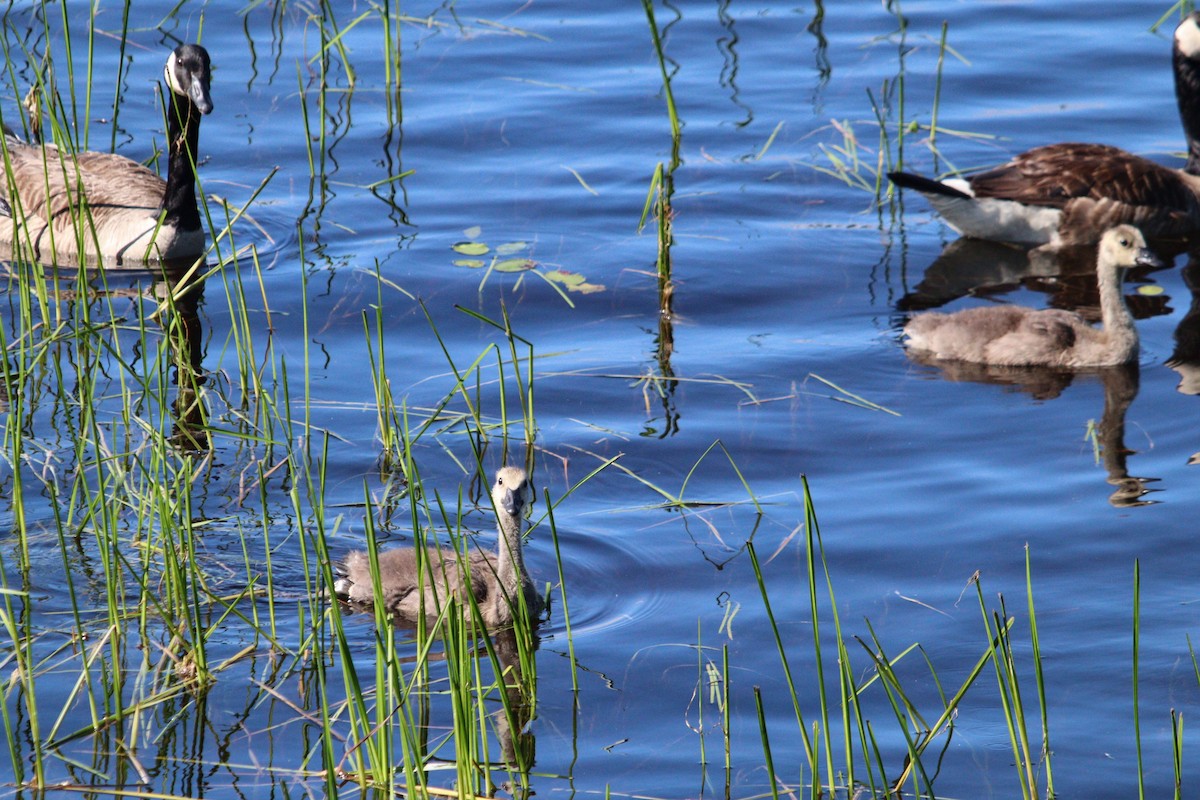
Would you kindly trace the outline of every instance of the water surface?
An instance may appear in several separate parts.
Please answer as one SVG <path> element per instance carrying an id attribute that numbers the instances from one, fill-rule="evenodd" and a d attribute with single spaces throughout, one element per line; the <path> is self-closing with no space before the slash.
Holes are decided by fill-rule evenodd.
<path id="1" fill-rule="evenodd" d="M 802 473 L 810 482 L 845 632 L 867 638 L 866 618 L 892 655 L 919 641 L 950 691 L 983 653 L 987 639 L 971 579 L 978 571 L 989 603 L 1002 593 L 1026 643 L 1025 558 L 1031 553 L 1058 792 L 1071 797 L 1135 787 L 1131 657 L 1133 565 L 1141 565 L 1141 707 L 1148 793 L 1172 787 L 1170 709 L 1192 714 L 1198 691 L 1187 638 L 1195 626 L 1196 401 L 1167 363 L 1193 298 L 1182 265 L 1139 278 L 1164 293 L 1138 307 L 1143 350 L 1136 375 L 1086 374 L 1032 390 L 954 377 L 908 360 L 897 337 L 908 298 L 954 236 L 915 194 L 877 208 L 874 196 L 817 170 L 852 129 L 870 181 L 879 142 L 872 97 L 896 134 L 902 68 L 904 121 L 931 122 L 943 20 L 949 31 L 938 108 L 939 133 L 936 164 L 924 128 L 904 139 L 904 164 L 917 171 L 988 165 L 1038 143 L 1075 140 L 1108 142 L 1177 166 L 1182 145 L 1170 71 L 1170 31 L 1148 32 L 1166 4 L 1134 1 L 1098 14 L 1094 2 L 912 2 L 893 12 L 877 4 L 662 4 L 655 6 L 683 130 L 673 180 L 673 349 L 663 358 L 652 224 L 637 232 L 652 174 L 674 156 L 661 78 L 644 12 L 635 4 L 482 1 L 406 8 L 401 33 L 402 91 L 388 93 L 379 15 L 365 6 L 334 10 L 355 82 L 338 55 L 320 60 L 319 10 L 300 5 L 137 4 L 122 82 L 117 151 L 141 159 L 162 139 L 153 87 L 168 46 L 200 36 L 214 57 L 214 112 L 201 131 L 203 189 L 241 204 L 278 167 L 237 233 L 260 248 L 261 284 L 252 264 L 240 262 L 264 373 L 302 399 L 307 371 L 309 428 L 282 439 L 300 450 L 329 434 L 324 501 L 341 516 L 331 546 L 343 553 L 364 541 L 363 493 L 384 491 L 364 320 L 380 319 L 393 395 L 415 409 L 438 403 L 452 384 L 439 340 L 461 366 L 504 338 L 461 308 L 510 322 L 536 352 L 537 484 L 557 498 L 606 458 L 673 493 L 718 439 L 737 468 L 717 449 L 690 475 L 685 500 L 745 502 L 740 473 L 765 508 L 760 519 L 747 504 L 669 513 L 655 493 L 616 468 L 605 471 L 556 510 L 582 685 L 573 697 L 563 616 L 556 612 L 541 632 L 535 790 L 543 796 L 581 792 L 673 797 L 724 793 L 716 729 L 706 732 L 710 769 L 699 766 L 697 643 L 730 646 L 734 797 L 768 791 L 752 687 L 761 686 L 776 771 L 792 786 L 803 780 L 793 707 L 744 544 L 752 534 L 806 714 L 815 713 L 816 692 L 804 558 Z M 271 526 L 275 585 L 292 605 L 303 585 L 298 533 L 312 521 L 292 506 L 289 481 L 278 475 L 247 498 L 246 479 L 276 456 L 227 436 L 245 379 L 236 368 L 229 276 L 208 281 L 199 311 L 215 448 L 212 469 L 193 487 L 192 516 L 211 520 L 199 546 L 211 569 L 237 587 L 245 556 L 261 560 L 263 520 Z M 274 780 L 305 784 L 293 755 L 306 736 L 282 705 L 250 702 L 245 678 L 270 682 L 269 659 L 260 653 L 192 708 L 187 754 L 158 750 L 157 790 L 266 797 Z M 1018 787 L 993 676 L 986 671 L 964 707 L 934 787 L 940 796 L 1011 796 Z M 604 290 L 563 297 L 541 278 L 456 267 L 456 242 L 523 243 L 539 269 L 576 272 Z M 33 500 L 40 625 L 61 625 L 63 568 L 50 502 Z M 469 442 L 450 435 L 418 448 L 422 478 L 450 498 L 468 483 Z M 1119 496 L 1087 433 L 1105 414 L 1123 412 L 1126 470 L 1152 492 Z M 51 6 L 43 16 L 12 8 L 5 30 L 11 52 L 61 50 L 61 15 Z M 92 134 L 106 144 L 119 41 L 97 36 Z M 949 308 L 999 301 L 1044 306 L 1066 277 L 1011 282 L 980 297 L 940 297 Z M 864 702 L 891 771 L 901 770 L 904 742 L 878 685 Z M 913 697 L 934 712 L 938 690 L 915 654 L 902 663 Z M 527 561 L 539 579 L 555 581 L 554 547 L 544 529 L 530 541 Z M 13 62 L 0 106 L 7 120 L 31 82 L 31 67 Z M 36 434 L 53 449 L 70 448 L 69 431 L 49 412 L 36 419 Z M 407 542 L 409 513 L 402 507 L 383 524 L 382 536 Z M 372 620 L 362 615 L 347 622 L 369 664 Z M 250 641 L 232 624 L 213 650 L 233 655 Z M 56 710 L 71 687 L 50 682 L 38 701 Z M 857 406 L 814 375 L 895 413 Z M 119 32 L 119 12 L 103 9 L 98 23 Z M 641 377 L 675 378 L 659 396 Z M 19 319 L 4 310 L 7 338 L 20 336 Z M 500 414 L 494 386 L 484 390 L 488 415 Z M 84 571 L 95 554 L 82 552 L 70 569 Z M 300 630 L 280 630 L 281 640 L 297 647 Z M 102 604 L 102 580 L 84 604 Z M 488 514 L 468 521 L 486 532 Z"/>

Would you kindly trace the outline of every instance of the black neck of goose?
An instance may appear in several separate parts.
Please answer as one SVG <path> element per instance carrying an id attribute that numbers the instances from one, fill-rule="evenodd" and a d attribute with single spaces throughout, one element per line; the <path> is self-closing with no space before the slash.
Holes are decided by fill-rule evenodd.
<path id="1" fill-rule="evenodd" d="M 1200 176 L 1200 61 L 1185 56 L 1176 45 L 1173 54 L 1177 102 L 1188 146 L 1188 157 L 1185 171 L 1191 174 Z"/>
<path id="2" fill-rule="evenodd" d="M 168 163 L 166 185 L 162 205 L 165 214 L 164 225 L 175 225 L 179 230 L 193 231 L 201 229 L 201 222 L 195 194 L 194 162 L 197 152 L 201 112 L 189 98 L 171 93 L 171 101 L 168 110 Z"/>

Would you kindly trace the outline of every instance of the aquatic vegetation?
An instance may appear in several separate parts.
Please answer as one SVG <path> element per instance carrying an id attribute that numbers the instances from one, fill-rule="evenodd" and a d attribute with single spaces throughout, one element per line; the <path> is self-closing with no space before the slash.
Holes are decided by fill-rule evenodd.
<path id="1" fill-rule="evenodd" d="M 893 507 L 901 496 L 943 491 L 923 470 L 902 362 L 879 362 L 898 279 L 878 271 L 879 307 L 837 306 L 815 288 L 818 270 L 854 285 L 863 265 L 842 253 L 882 238 L 876 229 L 813 255 L 785 210 L 797 115 L 750 97 L 750 76 L 776 87 L 779 61 L 761 37 L 790 25 L 784 53 L 822 24 L 823 10 L 748 15 L 725 2 L 703 16 L 660 3 L 550 19 L 540 4 L 436 5 L 425 16 L 389 1 L 355 8 L 251 1 L 233 16 L 180 4 L 156 27 L 96 5 L 84 19 L 60 5 L 11 8 L 4 20 L 4 121 L 77 146 L 163 154 L 157 109 L 140 108 L 152 45 L 186 33 L 214 51 L 214 92 L 234 122 L 200 149 L 201 210 L 213 249 L 183 274 L 56 271 L 15 260 L 0 277 L 0 674 L 1 782 L 11 795 L 48 790 L 171 797 L 227 793 L 403 793 L 407 796 L 583 795 L 859 798 L 943 794 L 982 773 L 964 742 L 1004 754 L 986 773 L 998 791 L 1043 797 L 1064 783 L 1054 683 L 1064 668 L 1045 652 L 1092 645 L 1042 634 L 1047 607 L 1028 555 L 1027 613 L 978 593 L 982 625 L 909 630 L 896 607 L 949 616 L 896 587 L 957 580 L 903 561 L 960 545 Z M 488 631 L 460 613 L 398 626 L 382 609 L 360 611 L 331 601 L 335 562 L 353 550 L 399 547 L 494 548 L 489 478 L 500 463 L 529 464 L 538 489 L 526 545 L 539 596 L 550 598 L 546 622 Z M 805 470 L 824 511 L 860 502 L 895 534 L 895 547 L 880 558 L 866 525 L 819 525 Z M 776 299 L 836 342 L 826 359 L 767 314 Z M 1171 715 L 1171 745 L 1144 728 L 1146 786 L 1165 753 L 1182 772 L 1182 715 Z M 1134 656 L 1143 687 L 1161 675 L 1141 649 Z M 764 259 L 755 242 L 777 234 L 789 245 Z M 879 165 L 856 141 L 865 187 Z M 1017 516 L 1016 489 L 1002 486 L 1004 516 Z M 994 542 L 984 566 L 999 571 L 1006 544 Z M 836 427 L 850 445 L 822 459 Z M 696 70 L 695 41 L 717 61 Z M 834 61 L 817 52 L 820 86 Z M 606 38 L 578 35 L 582 16 Z M 14 111 L 32 87 L 36 111 Z M 1146 693 L 1145 719 L 1165 717 Z"/>
<path id="2" fill-rule="evenodd" d="M 456 253 L 470 257 L 453 260 L 453 265 L 474 269 L 487 268 L 480 282 L 481 292 L 491 273 L 517 273 L 530 272 L 548 282 L 570 306 L 572 302 L 563 294 L 563 290 L 574 293 L 591 294 L 605 291 L 605 285 L 590 283 L 584 275 L 557 268 L 548 269 L 530 256 L 517 255 L 530 250 L 531 244 L 523 241 L 505 242 L 494 247 L 479 239 L 483 230 L 477 225 L 463 231 L 468 240 L 455 243 L 451 247 Z M 477 257 L 491 254 L 490 262 Z"/>

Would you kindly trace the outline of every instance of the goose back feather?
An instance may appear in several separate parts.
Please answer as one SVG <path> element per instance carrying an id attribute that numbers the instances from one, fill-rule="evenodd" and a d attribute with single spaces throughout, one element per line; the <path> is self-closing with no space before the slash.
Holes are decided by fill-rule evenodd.
<path id="1" fill-rule="evenodd" d="M 208 52 L 198 45 L 184 44 L 172 51 L 164 70 L 170 98 L 168 109 L 168 166 L 165 180 L 147 167 L 117 154 L 92 152 L 70 153 L 52 145 L 28 144 L 6 130 L 3 140 L 4 175 L 0 176 L 0 243 L 46 263 L 65 263 L 81 258 L 115 265 L 196 257 L 204 251 L 205 239 L 195 195 L 194 167 L 201 116 L 212 111 L 210 92 L 211 67 Z"/>
<path id="2" fill-rule="evenodd" d="M 1095 329 L 1077 314 L 1057 309 L 1038 310 L 1017 306 L 994 306 L 973 308 L 953 313 L 928 312 L 913 317 L 904 328 L 909 348 L 936 359 L 955 360 L 1002 366 L 1045 366 L 1065 368 L 1102 367 L 1128 363 L 1136 359 L 1138 348 L 1137 332 L 1121 291 L 1121 271 L 1131 266 L 1161 266 L 1162 262 L 1148 248 L 1140 230 L 1128 225 L 1121 225 L 1107 231 L 1101 239 L 1097 257 L 1097 276 L 1100 293 L 1102 326 Z"/>
<path id="3" fill-rule="evenodd" d="M 1035 245 L 1070 245 L 1095 243 L 1104 231 L 1118 224 L 1133 224 L 1150 238 L 1178 238 L 1200 231 L 1200 11 L 1186 17 L 1176 29 L 1172 48 L 1177 100 L 1189 153 L 1185 169 L 1172 169 L 1123 150 L 1104 144 L 1064 143 L 1042 146 L 1026 151 L 1001 166 L 959 179 L 939 181 L 905 172 L 888 173 L 894 185 L 922 192 L 950 227 L 966 236 Z"/>

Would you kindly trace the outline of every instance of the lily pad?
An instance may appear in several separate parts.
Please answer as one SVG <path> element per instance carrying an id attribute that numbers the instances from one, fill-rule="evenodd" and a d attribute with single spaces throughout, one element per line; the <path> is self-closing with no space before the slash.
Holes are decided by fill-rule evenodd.
<path id="1" fill-rule="evenodd" d="M 525 250 L 528 246 L 528 242 L 511 242 L 498 245 L 495 252 L 499 255 L 510 255 Z"/>
<path id="2" fill-rule="evenodd" d="M 1157 285 L 1142 285 L 1137 287 L 1137 294 L 1144 296 L 1157 296 L 1164 293 L 1164 288 Z"/>
<path id="3" fill-rule="evenodd" d="M 488 253 L 490 249 L 488 245 L 480 242 L 458 242 L 451 246 L 453 250 L 463 255 L 478 256 Z"/>
<path id="4" fill-rule="evenodd" d="M 478 269 L 485 266 L 485 262 L 477 259 L 459 259 L 452 262 L 456 266 Z"/>
<path id="5" fill-rule="evenodd" d="M 463 231 L 464 235 L 469 239 L 476 239 L 482 234 L 482 227 L 477 225 L 468 228 Z"/>
<path id="6" fill-rule="evenodd" d="M 587 282 L 586 277 L 580 274 L 563 270 L 551 270 L 542 274 L 546 279 L 558 283 L 571 292 L 577 292 L 585 294 L 589 294 L 604 291 L 606 287 L 601 284 L 594 284 Z"/>
<path id="7" fill-rule="evenodd" d="M 525 258 L 514 258 L 500 261 L 495 264 L 494 269 L 499 272 L 516 272 L 525 271 L 533 269 L 536 265 L 533 260 Z"/>

